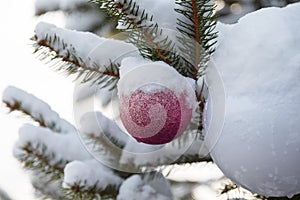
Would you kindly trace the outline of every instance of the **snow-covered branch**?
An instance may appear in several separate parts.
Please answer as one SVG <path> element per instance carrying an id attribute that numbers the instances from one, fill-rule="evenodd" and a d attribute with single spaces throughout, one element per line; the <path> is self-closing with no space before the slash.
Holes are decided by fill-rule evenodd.
<path id="1" fill-rule="evenodd" d="M 34 121 L 38 122 L 40 126 L 48 128 L 56 132 L 64 133 L 73 132 L 76 130 L 70 123 L 63 119 L 61 119 L 57 113 L 51 109 L 49 105 L 41 100 L 30 94 L 20 89 L 16 88 L 12 86 L 6 88 L 3 94 L 2 100 L 11 111 L 19 111 L 31 117 Z"/>
<path id="2" fill-rule="evenodd" d="M 14 156 L 21 161 L 25 163 L 25 168 L 27 165 L 30 169 L 32 164 L 33 167 L 39 166 L 33 162 L 37 162 L 41 164 L 41 167 L 48 167 L 53 168 L 61 173 L 62 173 L 65 165 L 71 161 L 76 160 L 84 160 L 90 158 L 90 156 L 83 146 L 81 144 L 76 132 L 65 134 L 58 134 L 46 128 L 40 127 L 36 127 L 32 125 L 26 124 L 19 131 L 19 139 L 15 146 L 14 152 Z M 68 148 L 65 148 L 67 143 Z"/>
<path id="3" fill-rule="evenodd" d="M 118 190 L 120 186 L 124 179 L 121 178 L 110 169 L 102 165 L 99 161 L 95 160 L 88 160 L 86 161 L 74 161 L 68 164 L 65 169 L 64 173 L 65 173 L 64 179 L 63 186 L 69 195 L 77 195 L 83 199 L 93 199 L 99 197 L 114 197 L 118 194 Z"/>
<path id="4" fill-rule="evenodd" d="M 121 148 L 125 146 L 128 139 L 128 135 L 121 130 L 120 129 L 116 123 L 106 117 L 100 112 L 92 112 L 84 115 L 81 119 L 81 127 L 80 131 L 94 138 L 99 138 L 99 139 L 104 136 L 103 135 L 104 133 L 106 138 L 107 136 L 109 140 L 114 143 Z"/>
<path id="5" fill-rule="evenodd" d="M 86 82 L 91 81 L 97 84 L 108 83 L 103 85 L 103 87 L 110 86 L 110 89 L 114 87 L 119 77 L 119 64 L 115 62 L 112 62 L 109 56 L 100 62 L 89 57 L 89 53 L 98 46 L 109 39 L 102 38 L 92 33 L 75 31 L 59 28 L 51 24 L 45 23 L 39 23 L 36 28 L 35 32 L 36 34 L 33 39 L 35 41 L 34 46 L 38 54 L 40 52 L 39 56 L 41 60 L 47 60 L 48 62 L 52 62 L 57 69 L 63 71 L 68 75 L 77 74 L 77 79 L 81 78 L 82 82 Z"/>
<path id="6" fill-rule="evenodd" d="M 64 199 L 64 193 L 61 187 L 63 178 L 62 180 L 63 175 L 59 173 L 59 176 L 53 177 L 51 173 L 47 173 L 36 170 L 29 170 L 31 183 L 35 190 L 35 196 L 40 199 L 47 199 L 60 200 Z"/>

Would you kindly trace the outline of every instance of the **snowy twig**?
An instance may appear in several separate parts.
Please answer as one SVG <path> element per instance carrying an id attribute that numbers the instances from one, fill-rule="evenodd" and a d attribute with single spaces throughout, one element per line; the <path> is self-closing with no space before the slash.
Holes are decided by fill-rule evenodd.
<path id="1" fill-rule="evenodd" d="M 81 119 L 80 123 L 81 127 L 80 131 L 86 136 L 89 143 L 97 153 L 101 152 L 105 152 L 105 153 L 109 158 L 109 156 L 113 157 L 116 162 L 118 162 L 122 153 L 122 150 L 126 144 L 129 137 L 119 128 L 115 122 L 111 120 L 106 117 L 100 112 L 92 112 L 90 113 L 86 113 Z"/>
<path id="2" fill-rule="evenodd" d="M 39 56 L 41 60 L 48 60 L 48 62 L 52 62 L 56 66 L 57 70 L 66 72 L 68 75 L 77 74 L 76 80 L 80 78 L 81 82 L 91 82 L 105 87 L 114 88 L 119 78 L 119 63 L 113 62 L 108 58 L 106 64 L 100 64 L 88 57 L 89 53 L 96 47 L 108 39 L 101 38 L 91 33 L 74 31 L 58 28 L 53 25 L 45 23 L 39 23 L 36 28 L 36 34 L 33 38 L 35 50 L 36 53 L 40 53 Z"/>
<path id="3" fill-rule="evenodd" d="M 99 4 L 102 9 L 110 16 L 120 23 L 117 28 L 124 30 L 129 33 L 129 42 L 133 44 L 138 48 L 141 55 L 145 58 L 154 61 L 162 61 L 170 65 L 178 70 L 180 74 L 187 75 L 185 71 L 179 63 L 180 56 L 176 52 L 176 47 L 175 43 L 170 36 L 166 35 L 164 30 L 160 28 L 158 23 L 154 20 L 152 15 L 145 10 L 140 7 L 139 2 L 132 0 L 127 1 L 117 0 L 119 1 L 111 0 L 91 0 L 91 2 Z"/>
<path id="4" fill-rule="evenodd" d="M 32 95 L 20 89 L 16 88 L 12 86 L 8 86 L 4 92 L 2 100 L 8 108 L 12 111 L 19 111 L 31 117 L 34 121 L 38 122 L 40 126 L 48 128 L 56 132 L 66 133 L 75 131 L 75 127 L 65 120 L 60 118 L 58 114 L 50 108 L 50 106 L 46 103 Z"/>
<path id="5" fill-rule="evenodd" d="M 82 162 L 74 161 L 66 166 L 65 170 L 65 174 L 63 186 L 68 196 L 73 197 L 72 199 L 78 199 L 74 197 L 80 197 L 79 199 L 94 199 L 100 196 L 102 197 L 116 197 L 118 193 L 118 190 L 123 180 L 116 174 L 110 169 L 106 167 L 99 163 L 99 161 L 93 160 L 89 160 Z"/>
<path id="6" fill-rule="evenodd" d="M 36 145 L 36 147 L 34 147 L 31 143 L 27 143 L 27 145 L 26 145 L 21 148 L 23 152 L 23 156 L 18 157 L 19 161 L 23 163 L 25 168 L 35 171 L 39 171 L 45 174 L 51 174 L 51 180 L 61 179 L 63 176 L 63 168 L 67 162 L 67 161 L 60 160 L 55 164 L 50 164 L 52 159 L 54 158 L 54 155 L 51 155 L 52 157 L 46 155 L 45 152 L 47 148 L 45 145 Z M 41 152 L 37 151 L 37 149 L 41 149 Z"/>
<path id="7" fill-rule="evenodd" d="M 193 163 L 208 162 L 212 162 L 212 158 L 209 156 L 204 157 L 196 154 L 194 155 L 183 155 L 178 159 L 171 164 L 182 164 Z"/>
<path id="8" fill-rule="evenodd" d="M 59 56 L 60 52 L 59 50 L 55 50 L 50 43 L 52 39 L 50 37 L 49 39 L 47 38 L 46 40 L 41 40 L 37 42 L 37 45 L 41 47 L 46 47 L 50 51 L 48 56 L 52 54 L 50 53 L 53 52 L 57 54 L 54 59 L 60 58 L 63 62 L 70 64 L 69 66 L 70 68 L 73 67 L 77 69 L 77 71 L 81 71 L 79 70 L 82 69 L 82 71 L 88 71 L 92 73 L 102 74 L 105 75 L 110 76 L 115 78 L 119 78 L 119 75 L 113 71 L 108 70 L 108 67 L 106 67 L 107 69 L 107 71 L 101 71 L 100 72 L 99 67 L 95 66 L 95 67 L 86 66 L 81 58 L 76 58 L 76 57 L 75 53 L 73 55 L 71 51 L 68 52 L 68 56 L 67 57 L 61 56 Z M 62 41 L 61 42 L 61 46 L 67 46 L 67 44 Z M 115 67 L 113 68 L 119 67 L 112 64 L 111 68 Z M 35 35 L 34 40 L 37 40 L 37 38 Z M 38 51 L 41 49 L 39 48 L 36 50 Z M 76 52 L 74 48 L 74 51 L 72 52 Z"/>

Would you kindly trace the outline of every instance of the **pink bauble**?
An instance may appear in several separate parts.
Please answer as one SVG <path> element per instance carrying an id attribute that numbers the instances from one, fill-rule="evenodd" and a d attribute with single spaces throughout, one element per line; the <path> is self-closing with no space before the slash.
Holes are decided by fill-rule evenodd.
<path id="1" fill-rule="evenodd" d="M 124 126 L 129 133 L 139 142 L 150 144 L 164 144 L 170 142 L 183 133 L 189 124 L 192 116 L 192 109 L 186 101 L 186 93 L 182 93 L 178 95 L 173 91 L 163 86 L 156 84 L 149 84 L 138 89 L 129 96 L 121 96 L 120 101 L 120 115 Z"/>

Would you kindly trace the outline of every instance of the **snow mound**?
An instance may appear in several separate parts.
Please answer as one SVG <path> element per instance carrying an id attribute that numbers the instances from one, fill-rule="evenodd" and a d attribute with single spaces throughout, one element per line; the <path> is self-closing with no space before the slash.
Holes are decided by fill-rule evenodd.
<path id="1" fill-rule="evenodd" d="M 82 32 L 60 28 L 56 27 L 55 25 L 43 22 L 40 22 L 36 27 L 35 31 L 38 42 L 52 38 L 51 47 L 61 56 L 68 57 L 70 52 L 74 54 L 77 58 L 81 58 L 83 61 L 87 59 L 90 52 L 97 46 L 107 39 L 99 37 L 97 35 L 87 32 Z M 55 37 L 59 38 L 59 40 L 54 40 Z"/>
<path id="2" fill-rule="evenodd" d="M 117 187 L 121 184 L 123 180 L 118 176 L 114 174 L 111 170 L 106 167 L 102 165 L 96 160 L 89 160 L 85 161 L 74 161 L 66 165 L 66 166 L 64 170 L 64 177 L 63 188 L 67 188 L 71 187 L 75 185 L 84 186 L 84 188 L 88 189 L 94 187 L 96 184 L 96 189 L 103 190 L 109 186 L 112 186 Z"/>
<path id="3" fill-rule="evenodd" d="M 49 164 L 54 166 L 62 161 L 67 162 L 75 160 L 85 160 L 90 158 L 90 154 L 89 154 L 81 143 L 76 132 L 74 132 L 71 134 L 58 134 L 46 128 L 33 126 L 33 125 L 26 124 L 20 128 L 19 133 L 19 139 L 15 146 L 14 151 L 14 156 L 21 159 L 26 153 L 23 148 L 30 144 L 33 149 L 39 154 L 49 158 Z M 67 143 L 67 148 L 65 147 Z"/>
<path id="4" fill-rule="evenodd" d="M 226 175 L 234 181 L 253 192 L 268 196 L 292 196 L 300 192 L 300 158 L 299 154 L 300 148 L 300 119 L 299 115 L 300 105 L 300 84 L 299 80 L 300 74 L 300 3 L 281 8 L 267 8 L 252 13 L 240 19 L 237 24 L 229 26 L 219 26 L 225 31 L 221 38 L 214 56 L 216 66 L 223 80 L 226 97 L 225 107 L 226 111 L 225 122 L 221 136 L 211 153 L 214 160 Z"/>

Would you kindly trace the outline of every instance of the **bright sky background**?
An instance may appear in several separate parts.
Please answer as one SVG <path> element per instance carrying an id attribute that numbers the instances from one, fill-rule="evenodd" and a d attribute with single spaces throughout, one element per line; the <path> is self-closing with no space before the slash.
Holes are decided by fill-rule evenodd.
<path id="1" fill-rule="evenodd" d="M 1 26 L 0 33 L 0 56 L 1 60 L 0 65 L 0 91 L 1 97 L 4 89 L 9 85 L 13 85 L 33 94 L 44 100 L 51 105 L 53 109 L 60 113 L 66 119 L 72 120 L 72 100 L 73 86 L 70 78 L 67 79 L 63 76 L 58 74 L 38 60 L 35 57 L 32 53 L 33 49 L 30 45 L 30 38 L 34 33 L 34 28 L 38 20 L 44 20 L 58 24 L 61 24 L 58 17 L 49 17 L 37 20 L 34 16 L 34 0 L 27 0 L 25 1 L 2 1 L 0 9 L 0 22 Z M 15 200 L 29 200 L 33 199 L 33 190 L 29 182 L 28 174 L 25 173 L 20 164 L 12 155 L 13 146 L 18 137 L 18 129 L 25 121 L 20 114 L 14 114 L 8 115 L 4 106 L 0 103 L 0 187 L 8 193 Z"/>

